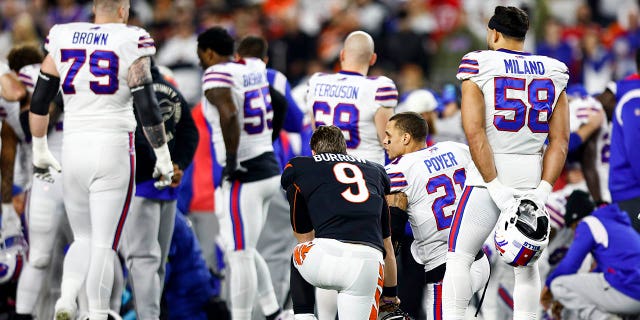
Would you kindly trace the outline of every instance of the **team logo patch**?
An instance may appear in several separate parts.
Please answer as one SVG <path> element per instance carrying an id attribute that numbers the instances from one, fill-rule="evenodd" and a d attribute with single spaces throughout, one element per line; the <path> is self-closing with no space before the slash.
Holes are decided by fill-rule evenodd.
<path id="1" fill-rule="evenodd" d="M 508 241 L 504 239 L 496 237 L 494 237 L 494 241 L 495 249 L 501 254 L 505 253 L 505 250 L 502 248 L 508 244 Z"/>
<path id="2" fill-rule="evenodd" d="M 296 264 L 296 265 L 301 266 L 307 254 L 314 245 L 314 243 L 310 242 L 306 242 L 308 243 L 304 243 L 297 245 L 294 249 L 294 260 Z"/>

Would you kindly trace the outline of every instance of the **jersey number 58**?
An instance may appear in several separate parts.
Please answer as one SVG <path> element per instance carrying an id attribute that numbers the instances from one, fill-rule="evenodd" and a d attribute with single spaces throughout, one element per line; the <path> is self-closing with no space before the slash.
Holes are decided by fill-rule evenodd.
<path id="1" fill-rule="evenodd" d="M 494 78 L 495 98 L 495 111 L 513 111 L 514 114 L 513 119 L 508 119 L 503 115 L 494 115 L 493 123 L 497 130 L 516 132 L 523 128 L 526 122 L 532 133 L 549 133 L 549 125 L 548 120 L 551 116 L 552 112 L 552 105 L 555 99 L 555 88 L 553 80 L 544 78 L 538 79 L 534 79 L 526 86 L 526 80 L 521 78 L 501 77 Z M 510 90 L 519 91 L 525 91 L 527 98 L 526 102 L 518 98 L 509 97 Z M 541 113 L 545 113 L 544 118 L 540 118 Z"/>

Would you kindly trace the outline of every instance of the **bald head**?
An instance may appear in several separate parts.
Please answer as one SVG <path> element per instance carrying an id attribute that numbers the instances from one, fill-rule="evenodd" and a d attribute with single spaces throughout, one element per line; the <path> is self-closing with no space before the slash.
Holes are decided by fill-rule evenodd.
<path id="1" fill-rule="evenodd" d="M 369 66 L 371 64 L 371 60 L 374 54 L 374 43 L 372 37 L 364 31 L 355 31 L 348 35 L 344 43 L 344 47 L 342 53 L 342 57 L 343 63 Z"/>
<path id="2" fill-rule="evenodd" d="M 126 23 L 128 19 L 129 14 L 130 2 L 129 0 L 93 0 L 94 13 L 96 17 L 96 23 L 117 22 Z"/>

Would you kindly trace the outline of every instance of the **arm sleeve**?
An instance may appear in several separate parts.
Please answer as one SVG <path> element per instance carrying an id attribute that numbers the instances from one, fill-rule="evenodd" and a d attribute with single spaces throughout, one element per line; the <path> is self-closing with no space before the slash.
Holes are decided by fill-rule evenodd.
<path id="1" fill-rule="evenodd" d="M 393 165 L 389 165 L 386 167 L 387 179 L 390 184 L 390 193 L 401 192 L 405 192 L 408 187 L 408 183 L 404 174 L 397 166 Z"/>
<path id="2" fill-rule="evenodd" d="M 287 198 L 290 205 L 290 221 L 294 232 L 304 234 L 312 231 L 313 227 L 308 210 L 307 206 L 303 197 L 298 187 L 294 183 L 287 188 Z"/>
<path id="3" fill-rule="evenodd" d="M 556 278 L 563 275 L 575 274 L 579 269 L 586 256 L 590 251 L 592 247 L 596 244 L 589 228 L 585 222 L 580 222 L 576 229 L 574 239 L 566 255 L 555 270 L 547 277 L 545 284 L 550 287 L 552 281 Z"/>
<path id="4" fill-rule="evenodd" d="M 480 68 L 478 59 L 479 53 L 477 52 L 470 52 L 464 56 L 461 60 L 456 76 L 458 80 L 464 80 L 471 79 L 479 75 Z"/>
<path id="5" fill-rule="evenodd" d="M 125 61 L 126 65 L 129 66 L 138 59 L 142 57 L 150 56 L 150 57 L 155 55 L 156 51 L 155 43 L 153 39 L 146 30 L 137 27 L 129 26 L 130 34 L 130 40 L 122 46 L 123 52 L 123 56 L 120 58 Z"/>
<path id="6" fill-rule="evenodd" d="M 382 196 L 383 202 L 381 214 L 381 224 L 382 238 L 385 239 L 391 236 L 392 235 L 391 230 L 391 223 L 390 210 L 387 202 L 385 197 L 383 195 L 383 198 Z"/>
<path id="7" fill-rule="evenodd" d="M 640 160 L 640 148 L 638 148 L 638 137 L 640 137 L 640 106 L 628 103 L 623 106 L 618 106 L 622 108 L 622 118 L 621 125 L 623 133 L 625 150 L 626 152 L 628 161 L 632 168 L 634 175 L 637 180 L 640 180 Z"/>
<path id="8" fill-rule="evenodd" d="M 179 121 L 176 125 L 176 139 L 172 154 L 171 155 L 172 159 L 178 166 L 181 170 L 185 170 L 191 163 L 195 154 L 199 139 L 199 134 L 186 101 L 180 93 L 179 95 L 181 102 L 180 106 L 181 110 L 181 116 Z"/>
<path id="9" fill-rule="evenodd" d="M 294 180 L 294 174 L 295 170 L 293 162 L 294 159 L 291 159 L 285 166 L 283 170 L 283 172 L 281 176 L 281 187 L 285 190 L 287 190 L 292 184 Z"/>
<path id="10" fill-rule="evenodd" d="M 287 80 L 285 88 L 285 98 L 287 101 L 288 107 L 283 127 L 286 131 L 291 132 L 299 133 L 302 131 L 304 119 L 304 114 L 300 108 L 291 94 L 291 89 L 289 84 Z"/>
<path id="11" fill-rule="evenodd" d="M 398 102 L 398 91 L 394 82 L 390 79 L 386 77 L 380 77 L 377 79 L 378 85 L 376 91 L 375 101 L 382 107 L 396 107 Z"/>
<path id="12" fill-rule="evenodd" d="M 269 88 L 271 99 L 271 103 L 273 111 L 272 126 L 272 141 L 275 141 L 279 136 L 285 120 L 286 115 L 288 112 L 288 105 L 286 100 L 284 96 L 270 85 Z"/>
<path id="13" fill-rule="evenodd" d="M 569 140 L 568 151 L 571 152 L 575 151 L 576 150 L 581 146 L 583 141 L 582 140 L 580 136 L 575 132 L 572 132 L 570 135 Z"/>

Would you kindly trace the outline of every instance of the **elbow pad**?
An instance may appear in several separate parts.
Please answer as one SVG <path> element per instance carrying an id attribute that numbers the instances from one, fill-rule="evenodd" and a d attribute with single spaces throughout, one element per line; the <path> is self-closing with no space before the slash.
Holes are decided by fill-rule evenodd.
<path id="1" fill-rule="evenodd" d="M 153 126 L 163 123 L 162 119 L 152 82 L 148 84 L 142 85 L 131 89 L 134 106 L 137 110 L 140 121 L 143 127 Z"/>
<path id="2" fill-rule="evenodd" d="M 30 107 L 30 111 L 35 114 L 40 115 L 47 115 L 49 112 L 49 105 L 51 101 L 55 98 L 59 90 L 60 78 L 46 73 L 40 72 L 32 97 Z"/>

